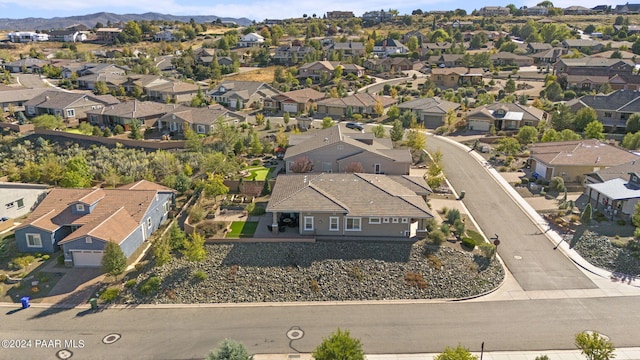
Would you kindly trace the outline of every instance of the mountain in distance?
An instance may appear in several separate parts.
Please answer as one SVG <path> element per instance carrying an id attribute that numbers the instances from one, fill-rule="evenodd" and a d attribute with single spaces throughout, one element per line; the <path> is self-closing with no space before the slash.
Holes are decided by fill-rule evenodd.
<path id="1" fill-rule="evenodd" d="M 78 24 L 82 24 L 92 29 L 99 22 L 105 25 L 110 21 L 112 23 L 125 22 L 133 20 L 138 21 L 145 20 L 149 21 L 156 20 L 188 22 L 192 19 L 197 23 L 210 23 L 216 21 L 219 17 L 222 22 L 234 22 L 242 26 L 247 26 L 252 24 L 252 20 L 245 18 L 236 18 L 220 17 L 213 15 L 208 15 L 180 16 L 150 12 L 142 14 L 117 14 L 106 12 L 78 16 L 62 17 L 55 17 L 50 19 L 40 18 L 30 18 L 16 19 L 0 18 L 0 30 L 8 30 L 12 31 L 25 30 L 42 30 L 59 29 Z"/>

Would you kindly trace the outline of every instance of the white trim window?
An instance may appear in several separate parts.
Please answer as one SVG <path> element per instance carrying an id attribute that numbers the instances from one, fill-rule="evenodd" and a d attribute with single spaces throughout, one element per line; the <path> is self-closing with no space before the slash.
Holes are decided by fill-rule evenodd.
<path id="1" fill-rule="evenodd" d="M 196 127 L 196 132 L 199 134 L 204 134 L 206 133 L 206 129 L 205 125 L 197 124 Z"/>
<path id="2" fill-rule="evenodd" d="M 361 224 L 362 226 L 362 222 L 360 217 L 345 217 L 345 231 L 361 231 L 362 229 Z"/>
<path id="3" fill-rule="evenodd" d="M 329 219 L 329 231 L 339 231 L 339 217 L 335 216 L 330 216 Z"/>
<path id="4" fill-rule="evenodd" d="M 304 230 L 307 231 L 313 231 L 314 229 L 314 217 L 312 216 L 304 216 Z"/>
<path id="5" fill-rule="evenodd" d="M 40 234 L 31 233 L 27 233 L 29 234 L 26 234 L 26 239 L 27 247 L 32 248 L 42 248 L 42 242 Z"/>
<path id="6" fill-rule="evenodd" d="M 66 113 L 67 117 L 75 117 L 75 110 L 73 109 L 66 109 Z"/>
<path id="7" fill-rule="evenodd" d="M 152 226 L 152 220 L 150 216 L 148 219 L 147 217 L 147 224 L 148 228 L 151 228 Z"/>
<path id="8" fill-rule="evenodd" d="M 85 243 L 87 244 L 91 244 L 92 242 L 92 238 L 90 236 L 86 236 L 88 237 L 85 237 Z"/>
<path id="9" fill-rule="evenodd" d="M 85 210 L 84 204 L 76 204 L 76 211 L 80 212 L 84 212 Z"/>
<path id="10" fill-rule="evenodd" d="M 381 218 L 379 217 L 370 217 L 369 220 L 369 224 L 381 224 Z"/>

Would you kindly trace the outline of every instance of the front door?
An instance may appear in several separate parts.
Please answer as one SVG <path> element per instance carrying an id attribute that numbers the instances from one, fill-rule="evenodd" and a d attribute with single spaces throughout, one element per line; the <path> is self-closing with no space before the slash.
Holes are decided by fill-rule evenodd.
<path id="1" fill-rule="evenodd" d="M 377 174 L 381 174 L 382 170 L 381 172 L 381 164 L 375 164 L 374 167 L 374 173 Z"/>

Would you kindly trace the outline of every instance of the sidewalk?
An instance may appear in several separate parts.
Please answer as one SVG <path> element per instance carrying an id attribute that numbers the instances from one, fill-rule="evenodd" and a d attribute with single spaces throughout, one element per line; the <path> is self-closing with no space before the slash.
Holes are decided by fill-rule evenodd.
<path id="1" fill-rule="evenodd" d="M 585 356 L 581 354 L 579 350 L 550 350 L 546 351 L 517 351 L 495 352 L 483 352 L 482 360 L 533 360 L 538 356 L 545 355 L 551 360 L 584 360 Z M 440 354 L 428 353 L 423 354 L 377 354 L 364 356 L 368 360 L 432 360 Z M 295 353 L 291 354 L 258 354 L 254 355 L 254 360 L 287 360 L 291 359 L 302 360 L 313 360 L 311 354 L 300 354 Z M 634 348 L 620 348 L 615 350 L 615 360 L 640 360 L 640 347 Z M 480 353 L 474 351 L 473 354 L 480 358 Z"/>

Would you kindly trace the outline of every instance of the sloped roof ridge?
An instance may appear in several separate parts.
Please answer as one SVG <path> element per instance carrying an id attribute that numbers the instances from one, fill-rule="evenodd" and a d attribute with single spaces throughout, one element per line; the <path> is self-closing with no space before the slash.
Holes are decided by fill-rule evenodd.
<path id="1" fill-rule="evenodd" d="M 313 183 L 313 182 L 309 181 L 309 183 L 308 187 L 317 192 L 321 195 L 325 197 L 329 200 L 341 207 L 346 211 L 348 212 L 349 208 L 344 204 L 340 201 L 336 199 L 328 193 L 323 190 L 318 186 Z M 315 178 L 319 178 L 321 176 L 319 176 Z M 324 172 L 323 174 L 320 175 L 324 175 Z"/>
<path id="2" fill-rule="evenodd" d="M 298 189 L 294 191 L 290 192 L 288 196 L 281 199 L 276 205 L 290 199 L 308 187 L 310 187 L 309 186 L 311 182 L 309 178 L 306 186 L 302 186 Z M 322 174 L 315 175 L 314 178 L 316 178 L 316 179 L 322 176 L 325 173 L 320 173 Z M 306 176 L 311 176 L 309 175 L 303 175 Z"/>

